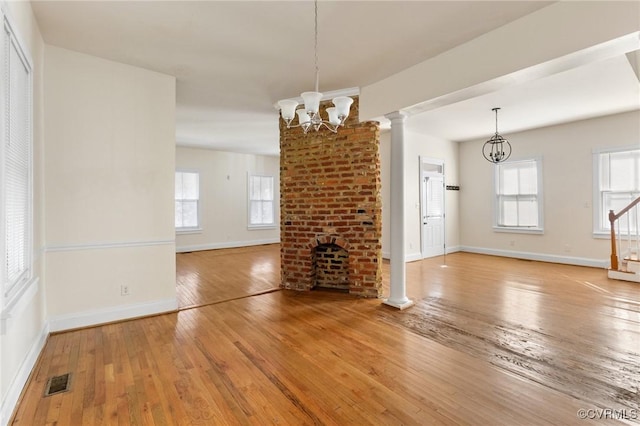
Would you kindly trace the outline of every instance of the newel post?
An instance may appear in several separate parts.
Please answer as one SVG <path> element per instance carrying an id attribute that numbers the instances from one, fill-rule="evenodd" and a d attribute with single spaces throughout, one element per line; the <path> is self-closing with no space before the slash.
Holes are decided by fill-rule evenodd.
<path id="1" fill-rule="evenodd" d="M 613 210 L 610 210 L 609 213 L 610 228 L 611 236 L 611 270 L 618 270 L 618 260 L 616 246 L 615 226 L 614 225 L 616 219 L 616 215 L 615 215 Z"/>

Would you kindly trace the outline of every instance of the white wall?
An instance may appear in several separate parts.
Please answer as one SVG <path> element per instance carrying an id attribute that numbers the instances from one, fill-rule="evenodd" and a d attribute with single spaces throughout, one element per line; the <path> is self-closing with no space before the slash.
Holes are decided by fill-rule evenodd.
<path id="1" fill-rule="evenodd" d="M 445 185 L 458 185 L 458 144 L 407 130 L 405 130 L 405 141 L 406 145 L 405 156 L 405 243 L 406 257 L 408 261 L 421 259 L 421 245 L 420 191 L 419 160 L 421 156 L 445 161 Z M 383 257 L 389 258 L 390 254 L 390 160 L 390 131 L 381 132 L 381 166 L 383 213 L 383 238 L 382 245 Z M 457 250 L 459 243 L 459 191 L 445 191 L 445 239 L 448 252 Z M 411 116 L 407 121 L 407 127 L 410 123 Z"/>
<path id="2" fill-rule="evenodd" d="M 609 239 L 597 239 L 592 236 L 593 224 L 593 167 L 592 151 L 597 148 L 640 145 L 640 111 L 631 112 L 506 135 L 513 147 L 513 158 L 543 157 L 544 235 L 538 235 L 494 232 L 492 228 L 493 222 L 493 166 L 482 157 L 481 151 L 484 139 L 460 144 L 461 196 L 460 204 L 461 244 L 465 250 L 561 262 L 598 266 L 608 265 Z"/>
<path id="3" fill-rule="evenodd" d="M 33 108 L 34 132 L 33 197 L 34 231 L 33 242 L 34 276 L 39 283 L 23 302 L 21 308 L 14 311 L 12 317 L 2 323 L 6 328 L 0 334 L 0 426 L 7 423 L 23 387 L 36 361 L 48 333 L 45 317 L 46 313 L 44 291 L 45 283 L 43 273 L 44 226 L 43 199 L 43 142 L 43 64 L 44 44 L 29 2 L 0 2 L 3 13 L 6 13 L 14 26 L 14 30 L 22 42 L 23 48 L 29 51 L 33 69 L 33 89 L 34 101 Z"/>
<path id="4" fill-rule="evenodd" d="M 63 329 L 174 309 L 177 305 L 175 293 L 174 180 L 175 154 L 175 78 L 134 67 L 51 46 L 45 46 L 45 170 L 47 262 L 46 266 L 47 304 L 52 329 Z M 121 285 L 129 286 L 130 296 L 121 296 Z"/>
<path id="5" fill-rule="evenodd" d="M 279 157 L 236 153 L 184 147 L 177 147 L 176 152 L 176 168 L 200 172 L 200 214 L 202 231 L 197 233 L 181 234 L 176 236 L 177 251 L 189 251 L 272 243 L 279 242 L 280 233 L 279 226 Z M 248 208 L 248 187 L 247 179 L 248 173 L 274 176 L 276 216 L 276 227 L 271 229 L 257 229 L 249 230 L 247 226 Z"/>

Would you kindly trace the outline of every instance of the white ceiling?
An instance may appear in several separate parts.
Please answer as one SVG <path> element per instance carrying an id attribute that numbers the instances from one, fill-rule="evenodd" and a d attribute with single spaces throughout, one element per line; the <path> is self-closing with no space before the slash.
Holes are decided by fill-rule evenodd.
<path id="1" fill-rule="evenodd" d="M 272 105 L 279 99 L 299 96 L 300 92 L 312 89 L 314 81 L 313 50 L 313 1 L 105 1 L 33 1 L 33 8 L 46 43 L 176 76 L 177 96 L 176 138 L 178 143 L 224 150 L 270 154 L 278 154 L 278 114 Z M 319 33 L 320 91 L 327 91 L 368 85 L 550 4 L 542 1 L 321 1 L 319 5 Z M 638 107 L 638 81 L 624 56 L 599 64 L 593 64 L 530 83 L 419 114 L 410 118 L 412 128 L 453 140 L 471 139 L 493 132 L 492 106 L 501 106 L 500 125 L 501 133 L 620 111 Z"/>
<path id="2" fill-rule="evenodd" d="M 500 133 L 505 136 L 509 133 L 573 121 L 640 109 L 640 83 L 626 55 L 616 57 L 591 63 L 543 78 L 525 83 L 515 84 L 501 90 L 411 116 L 406 125 L 411 130 L 454 141 L 462 141 L 480 138 L 489 138 L 495 131 L 495 114 L 491 108 L 500 107 L 498 123 Z"/>

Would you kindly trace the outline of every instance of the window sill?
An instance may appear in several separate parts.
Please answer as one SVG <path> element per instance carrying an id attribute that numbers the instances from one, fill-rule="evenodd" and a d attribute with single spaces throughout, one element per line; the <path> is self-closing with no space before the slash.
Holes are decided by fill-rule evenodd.
<path id="1" fill-rule="evenodd" d="M 592 235 L 594 239 L 603 239 L 610 240 L 611 236 L 611 235 L 610 231 L 606 230 L 608 231 L 594 231 Z M 616 239 L 621 238 L 619 239 L 626 240 L 627 238 L 627 234 L 625 233 L 618 236 L 617 235 Z M 634 240 L 638 238 L 635 234 L 631 234 L 631 239 Z"/>
<path id="2" fill-rule="evenodd" d="M 533 234 L 541 235 L 544 234 L 544 229 L 542 228 L 508 227 L 493 226 L 494 233 L 495 232 L 510 233 Z"/>
<path id="3" fill-rule="evenodd" d="M 180 235 L 197 234 L 201 234 L 203 230 L 201 229 L 203 228 L 183 228 L 181 229 L 176 229 L 176 235 Z"/>
<path id="4" fill-rule="evenodd" d="M 277 227 L 275 224 L 271 224 L 269 225 L 248 225 L 247 229 L 251 231 L 252 230 L 270 230 L 277 229 Z"/>

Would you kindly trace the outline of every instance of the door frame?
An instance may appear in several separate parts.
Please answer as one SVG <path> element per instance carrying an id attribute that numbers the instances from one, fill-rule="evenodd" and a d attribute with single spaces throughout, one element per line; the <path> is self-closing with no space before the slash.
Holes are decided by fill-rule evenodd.
<path id="1" fill-rule="evenodd" d="M 445 163 L 443 159 L 419 156 L 418 178 L 419 182 L 419 203 L 420 203 L 418 211 L 420 231 L 420 258 L 425 260 L 426 256 L 424 248 L 425 231 L 423 221 L 423 210 L 426 200 L 424 199 L 423 182 L 423 178 L 426 176 L 440 173 L 425 170 L 425 165 L 432 166 L 441 167 L 442 173 L 443 185 L 445 185 Z M 442 219 L 443 223 L 442 230 L 443 254 L 446 254 L 446 192 L 444 187 L 443 188 L 443 215 Z"/>

